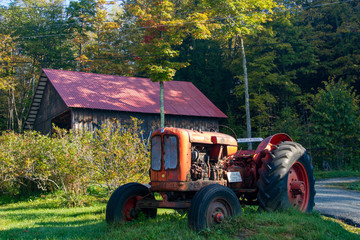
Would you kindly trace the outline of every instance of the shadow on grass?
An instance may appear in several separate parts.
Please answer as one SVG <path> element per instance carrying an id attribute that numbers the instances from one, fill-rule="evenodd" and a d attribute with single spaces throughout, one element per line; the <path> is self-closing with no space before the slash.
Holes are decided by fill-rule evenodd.
<path id="1" fill-rule="evenodd" d="M 6 214 L 6 218 L 10 220 L 22 221 L 22 220 L 26 221 L 30 219 L 33 219 L 35 223 L 37 219 L 45 219 L 47 218 L 52 219 L 57 218 L 61 219 L 66 218 L 73 218 L 77 217 L 88 216 L 89 214 L 98 215 L 103 213 L 101 212 L 96 213 L 89 211 L 88 212 L 74 213 L 60 213 L 56 212 L 50 213 L 43 214 L 45 213 L 27 213 L 21 214 L 23 213 Z M 1 218 L 1 213 L 0 216 Z M 0 228 L 1 230 L 1 226 Z"/>
<path id="2" fill-rule="evenodd" d="M 102 239 L 107 229 L 105 221 L 93 220 L 80 220 L 82 221 L 60 222 L 46 222 L 38 224 L 42 226 L 31 228 L 16 228 L 5 230 L 0 231 L 0 239 Z"/>

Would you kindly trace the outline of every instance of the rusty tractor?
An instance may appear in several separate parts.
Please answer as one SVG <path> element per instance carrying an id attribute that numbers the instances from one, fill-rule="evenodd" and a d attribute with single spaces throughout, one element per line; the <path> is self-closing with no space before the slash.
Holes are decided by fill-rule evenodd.
<path id="1" fill-rule="evenodd" d="M 137 218 L 141 212 L 147 217 L 155 217 L 159 208 L 169 208 L 188 212 L 188 222 L 190 227 L 197 231 L 211 227 L 222 222 L 225 218 L 241 214 L 241 205 L 258 205 L 260 210 L 271 211 L 282 210 L 291 207 L 297 208 L 304 212 L 310 212 L 314 205 L 314 197 L 315 193 L 313 171 L 310 158 L 305 149 L 285 134 L 276 134 L 265 139 L 259 144 L 256 150 L 238 150 L 237 140 L 229 135 L 215 132 L 206 132 L 175 128 L 162 128 L 153 133 L 151 139 L 151 154 L 150 181 L 148 185 L 137 183 L 129 183 L 121 186 L 114 191 L 107 204 L 106 213 L 106 222 L 111 223 L 125 221 L 130 221 Z"/>

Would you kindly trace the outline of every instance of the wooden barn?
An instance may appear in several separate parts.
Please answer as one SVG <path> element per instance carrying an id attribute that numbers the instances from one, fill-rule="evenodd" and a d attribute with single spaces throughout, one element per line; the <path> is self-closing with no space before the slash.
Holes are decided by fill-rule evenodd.
<path id="1" fill-rule="evenodd" d="M 147 135 L 160 126 L 160 116 L 159 83 L 154 83 L 146 78 L 128 77 L 49 69 L 43 69 L 31 105 L 24 127 L 25 130 L 35 130 L 47 135 L 51 132 L 53 124 L 66 129 L 87 129 L 92 130 L 99 127 L 108 120 L 118 119 L 122 124 L 131 124 L 131 116 L 143 120 L 142 128 Z M 190 82 L 173 81 L 164 83 L 165 126 L 207 130 L 218 130 L 218 120 L 227 117 Z"/>

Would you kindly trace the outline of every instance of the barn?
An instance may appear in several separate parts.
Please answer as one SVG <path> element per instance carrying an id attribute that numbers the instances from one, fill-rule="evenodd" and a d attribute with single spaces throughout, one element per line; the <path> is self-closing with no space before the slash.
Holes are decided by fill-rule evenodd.
<path id="1" fill-rule="evenodd" d="M 123 124 L 131 124 L 131 117 L 135 117 L 143 121 L 141 126 L 145 133 L 149 134 L 160 126 L 160 116 L 159 83 L 152 83 L 149 78 L 128 77 L 51 69 L 43 69 L 36 89 L 24 127 L 25 130 L 35 130 L 45 134 L 51 133 L 53 124 L 66 129 L 85 129 L 92 130 L 99 127 L 108 120 L 116 119 Z M 190 82 L 172 81 L 164 83 L 165 126 L 202 130 L 218 130 L 219 120 L 227 117 Z"/>

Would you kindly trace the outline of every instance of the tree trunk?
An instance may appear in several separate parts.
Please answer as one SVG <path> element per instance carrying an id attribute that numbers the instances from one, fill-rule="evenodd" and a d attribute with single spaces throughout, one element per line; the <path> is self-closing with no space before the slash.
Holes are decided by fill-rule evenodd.
<path id="1" fill-rule="evenodd" d="M 163 81 L 158 82 L 160 83 L 160 127 L 163 128 L 165 127 L 164 123 L 165 121 L 164 104 L 164 85 Z"/>
<path id="2" fill-rule="evenodd" d="M 248 138 L 251 138 L 251 130 L 250 111 L 249 97 L 248 88 L 248 78 L 247 73 L 246 58 L 243 39 L 244 38 L 240 37 L 241 48 L 241 52 L 243 65 L 244 76 L 245 92 L 245 101 L 246 117 L 247 135 Z M 252 143 L 248 143 L 248 149 L 251 150 L 252 148 Z"/>

